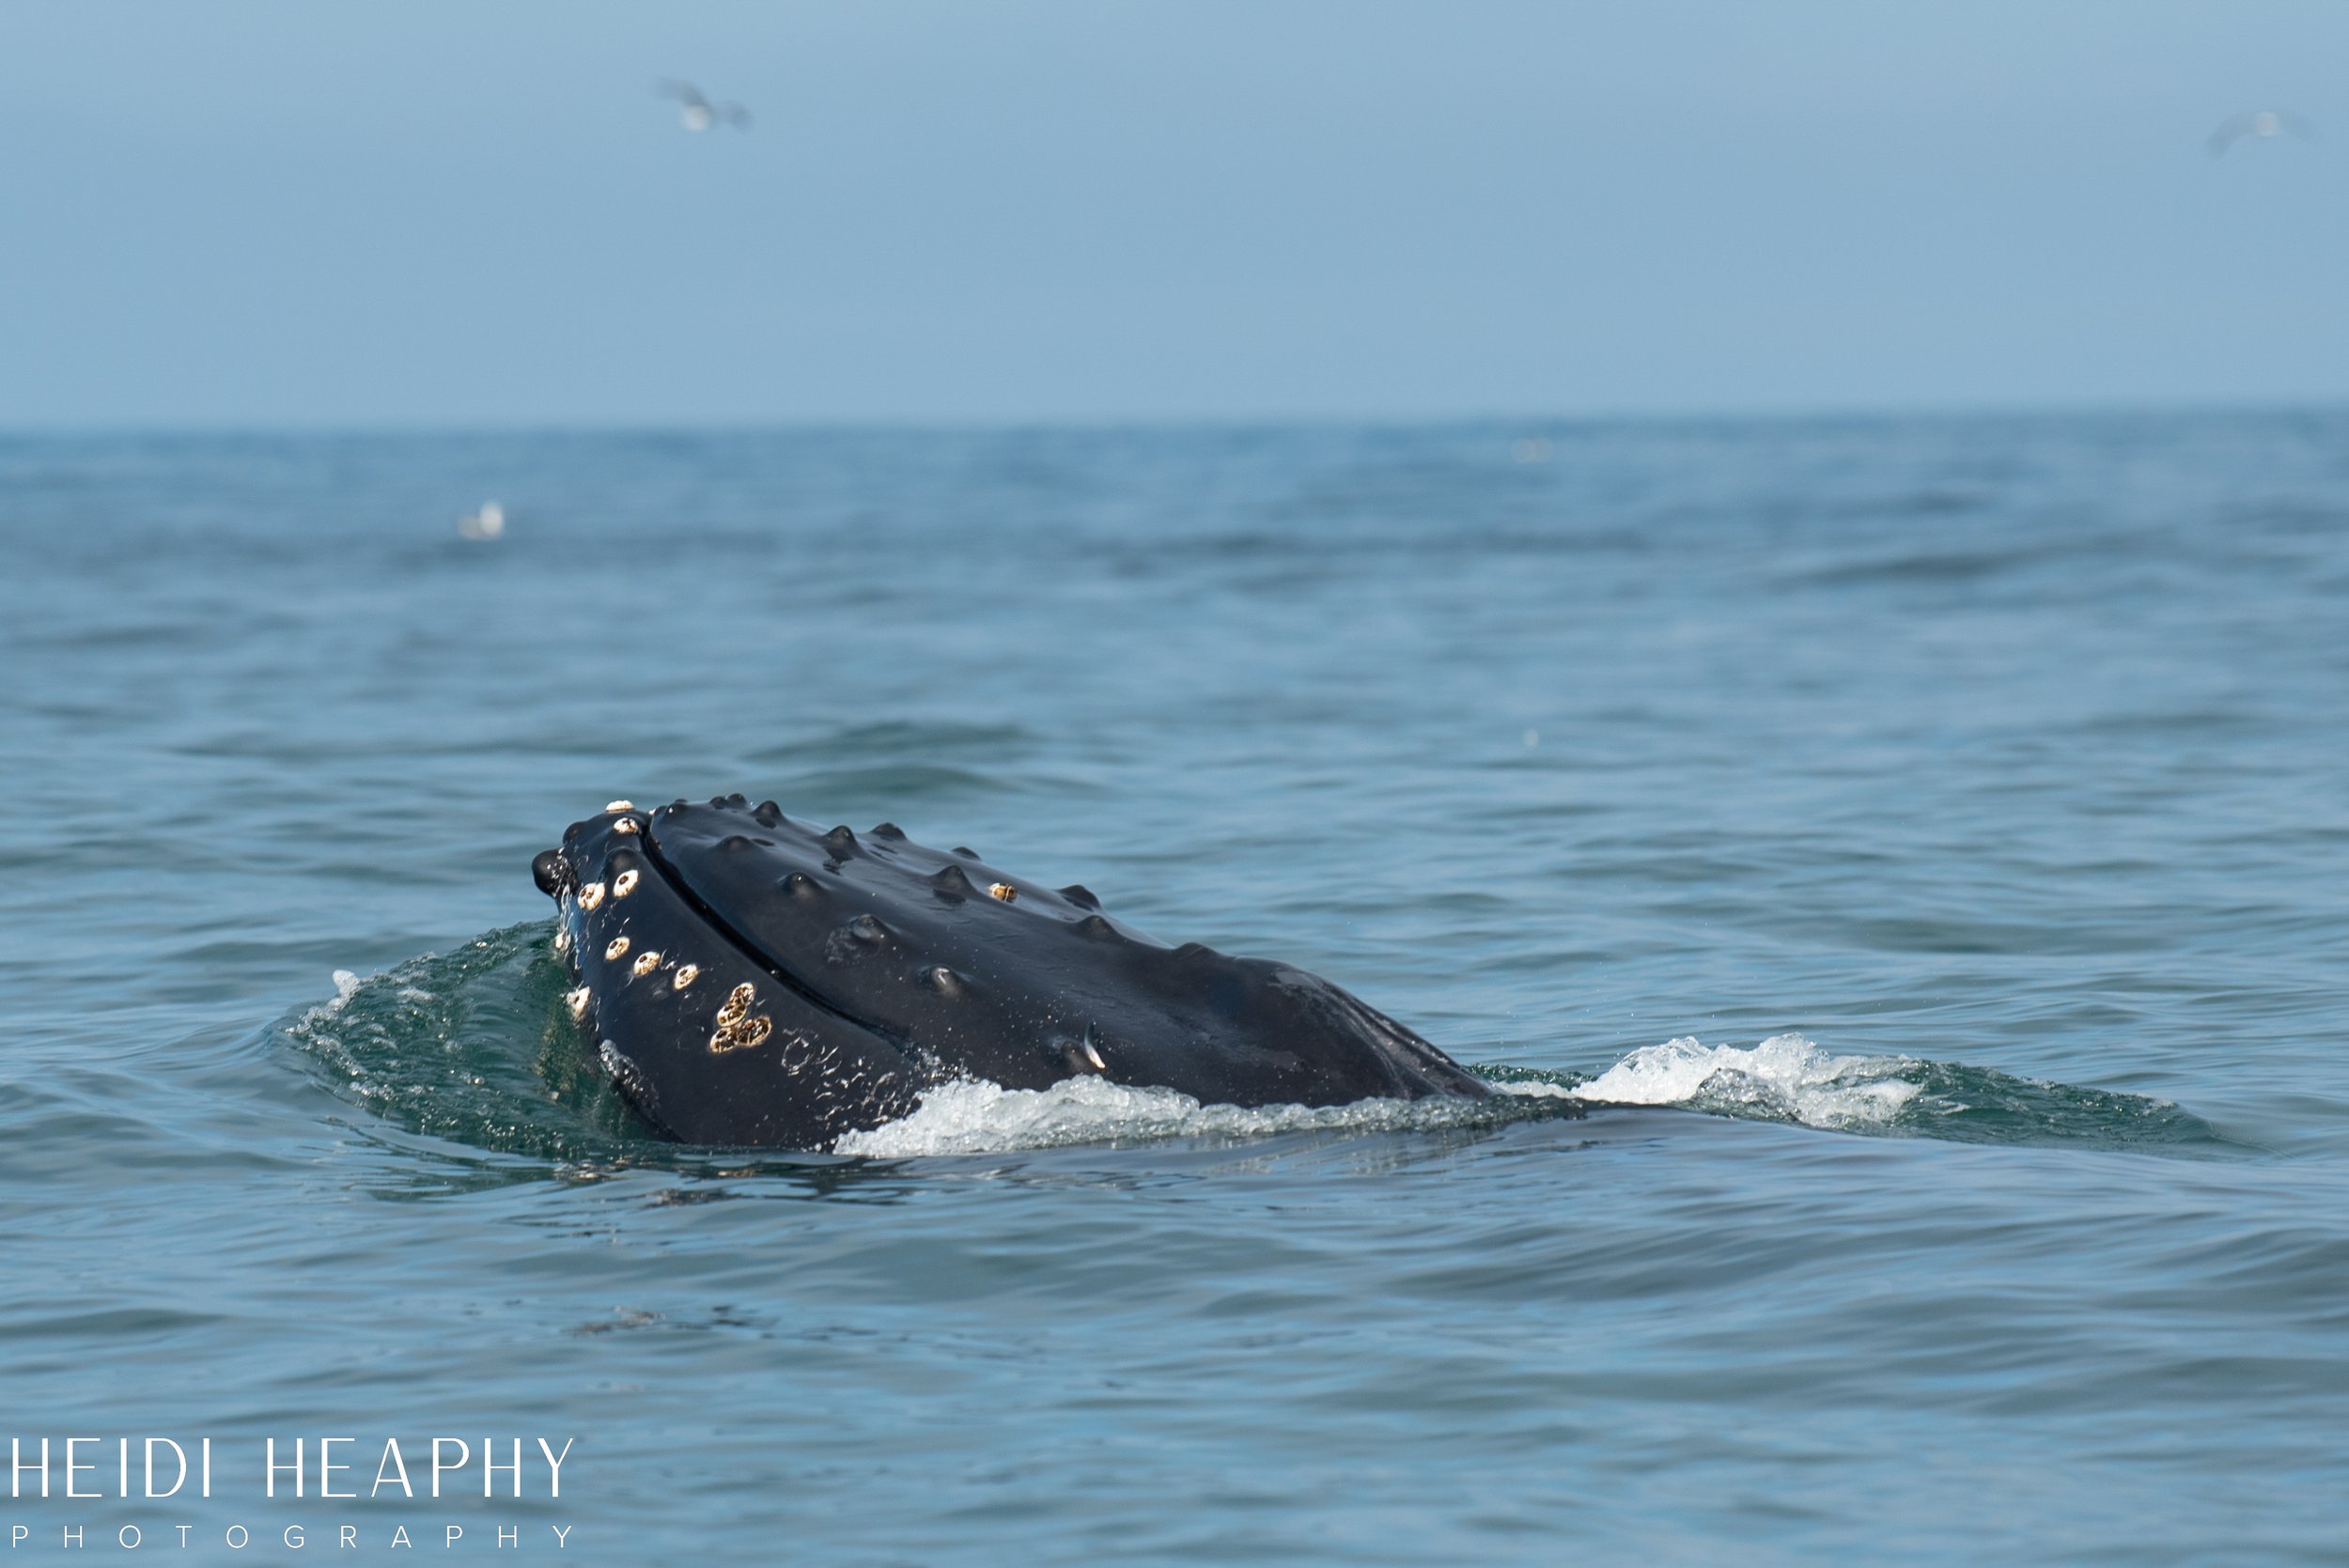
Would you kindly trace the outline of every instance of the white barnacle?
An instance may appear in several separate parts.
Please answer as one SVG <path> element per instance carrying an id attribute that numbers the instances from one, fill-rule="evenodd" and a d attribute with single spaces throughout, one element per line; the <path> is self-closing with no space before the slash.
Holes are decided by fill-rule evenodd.
<path id="1" fill-rule="evenodd" d="M 990 896 L 999 901 L 1009 903 L 1014 902 L 1018 896 L 1017 889 L 1010 884 L 1000 882 L 990 883 L 988 890 Z"/>
<path id="2" fill-rule="evenodd" d="M 570 932 L 567 926 L 559 926 L 553 938 L 553 950 L 558 954 L 565 954 L 568 952 L 571 942 Z"/>
<path id="3" fill-rule="evenodd" d="M 699 975 L 698 965 L 688 963 L 679 966 L 673 976 L 674 988 L 680 991 L 690 986 Z"/>
<path id="4" fill-rule="evenodd" d="M 647 950 L 637 958 L 632 966 L 632 972 L 637 978 L 650 973 L 659 967 L 662 955 L 657 951 Z"/>
<path id="5" fill-rule="evenodd" d="M 735 986 L 717 1015 L 717 1025 L 723 1030 L 732 1029 L 746 1016 L 755 995 L 754 986 L 747 982 Z"/>
<path id="6" fill-rule="evenodd" d="M 640 881 L 640 873 L 634 869 L 621 871 L 614 878 L 612 885 L 612 894 L 615 899 L 628 897 Z"/>
<path id="7" fill-rule="evenodd" d="M 599 881 L 583 884 L 578 891 L 578 902 L 583 910 L 592 911 L 599 908 L 605 895 L 605 885 Z"/>
<path id="8" fill-rule="evenodd" d="M 569 1010 L 574 1018 L 583 1017 L 590 1000 L 590 992 L 588 987 L 583 986 L 568 993 L 566 1000 Z"/>
<path id="9" fill-rule="evenodd" d="M 629 951 L 630 940 L 628 936 L 622 935 L 614 938 L 608 943 L 604 953 L 604 957 L 607 962 L 615 961 L 621 957 Z"/>
<path id="10" fill-rule="evenodd" d="M 632 801 L 625 800 L 617 800 L 608 803 L 604 809 L 606 813 L 617 813 L 630 811 L 634 809 Z"/>
<path id="11" fill-rule="evenodd" d="M 613 823 L 613 830 L 615 833 L 633 834 L 639 832 L 639 825 L 633 818 L 624 817 Z"/>

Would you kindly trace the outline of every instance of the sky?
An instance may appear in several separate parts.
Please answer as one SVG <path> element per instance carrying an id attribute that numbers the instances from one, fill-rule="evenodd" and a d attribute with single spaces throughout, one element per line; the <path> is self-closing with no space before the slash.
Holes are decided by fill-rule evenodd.
<path id="1" fill-rule="evenodd" d="M 697 3 L 0 0 L 0 428 L 632 426 L 1402 419 L 2319 403 L 2349 400 L 2349 7 L 2337 0 L 1048 0 Z M 689 133 L 655 85 L 674 76 L 752 110 L 752 128 Z M 2318 132 L 2206 149 L 2214 126 L 2252 109 L 2294 110 Z"/>

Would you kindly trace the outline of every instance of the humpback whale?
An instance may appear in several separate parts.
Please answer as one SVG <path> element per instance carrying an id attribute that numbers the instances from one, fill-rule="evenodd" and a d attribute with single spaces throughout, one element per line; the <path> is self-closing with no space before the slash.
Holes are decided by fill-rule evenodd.
<path id="1" fill-rule="evenodd" d="M 1324 979 L 1278 961 L 1230 956 L 1196 942 L 1169 947 L 1108 913 L 1082 885 L 1049 889 L 987 864 L 970 848 L 929 849 L 885 822 L 860 835 L 844 826 L 822 830 L 739 794 L 643 810 L 623 800 L 567 830 L 561 846 L 535 858 L 533 878 L 559 908 L 554 942 L 575 983 L 566 1001 L 590 1062 L 652 1129 L 683 1142 L 814 1150 L 910 1113 L 928 1088 L 961 1079 L 1034 1091 L 1079 1075 L 1175 1090 L 1209 1104 L 1330 1106 L 1370 1097 L 1484 1096 L 1486 1085 L 1410 1030 Z"/>

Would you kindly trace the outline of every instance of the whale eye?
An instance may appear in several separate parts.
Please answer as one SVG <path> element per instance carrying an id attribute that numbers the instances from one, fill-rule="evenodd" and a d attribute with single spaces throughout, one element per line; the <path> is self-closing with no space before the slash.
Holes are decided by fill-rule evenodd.
<path id="1" fill-rule="evenodd" d="M 1017 889 L 1008 883 L 996 882 L 990 884 L 988 890 L 991 897 L 1002 902 L 1010 903 L 1016 901 L 1018 894 Z"/>
<path id="2" fill-rule="evenodd" d="M 611 890 L 614 898 L 625 898 L 634 890 L 640 879 L 640 874 L 636 869 L 621 871 L 613 882 Z"/>
<path id="3" fill-rule="evenodd" d="M 639 977 L 648 974 L 658 968 L 662 955 L 657 951 L 648 950 L 640 955 L 632 966 L 632 973 Z"/>
<path id="4" fill-rule="evenodd" d="M 605 895 L 605 885 L 599 881 L 586 884 L 580 888 L 578 897 L 580 907 L 585 910 L 592 911 L 599 908 Z"/>
<path id="5" fill-rule="evenodd" d="M 575 1019 L 583 1017 L 590 999 L 589 987 L 582 986 L 568 992 L 566 999 L 568 1009 Z"/>
<path id="6" fill-rule="evenodd" d="M 1081 1075 L 1088 1073 L 1106 1074 L 1107 1065 L 1088 1028 L 1083 1037 L 1076 1040 L 1063 1038 L 1052 1041 L 1044 1048 L 1043 1054 L 1047 1059 L 1058 1062 L 1073 1072 Z"/>
<path id="7" fill-rule="evenodd" d="M 606 962 L 615 961 L 627 953 L 630 945 L 630 939 L 625 934 L 613 939 L 607 945 L 604 955 Z"/>
<path id="8" fill-rule="evenodd" d="M 699 975 L 698 966 L 689 963 L 680 966 L 675 972 L 673 979 L 674 989 L 681 991 L 689 987 Z"/>

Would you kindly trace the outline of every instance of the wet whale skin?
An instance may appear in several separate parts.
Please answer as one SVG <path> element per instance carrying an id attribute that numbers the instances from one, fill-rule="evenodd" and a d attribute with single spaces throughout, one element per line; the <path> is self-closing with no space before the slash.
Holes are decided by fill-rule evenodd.
<path id="1" fill-rule="evenodd" d="M 1487 1086 L 1416 1033 L 1328 981 L 1279 961 L 1231 956 L 1197 943 L 1169 947 L 1109 914 L 1083 886 L 1049 889 L 986 864 L 972 850 L 926 848 L 885 822 L 864 833 L 819 829 L 738 795 L 644 811 L 624 802 L 568 829 L 561 847 L 537 856 L 533 876 L 559 908 L 558 943 L 576 985 L 568 1000 L 592 1062 L 654 1129 L 686 1142 L 817 1150 L 910 1112 L 928 1087 L 963 1078 L 1033 1091 L 1078 1075 L 1174 1089 L 1209 1104 L 1330 1106 L 1375 1096 L 1485 1095 Z"/>

